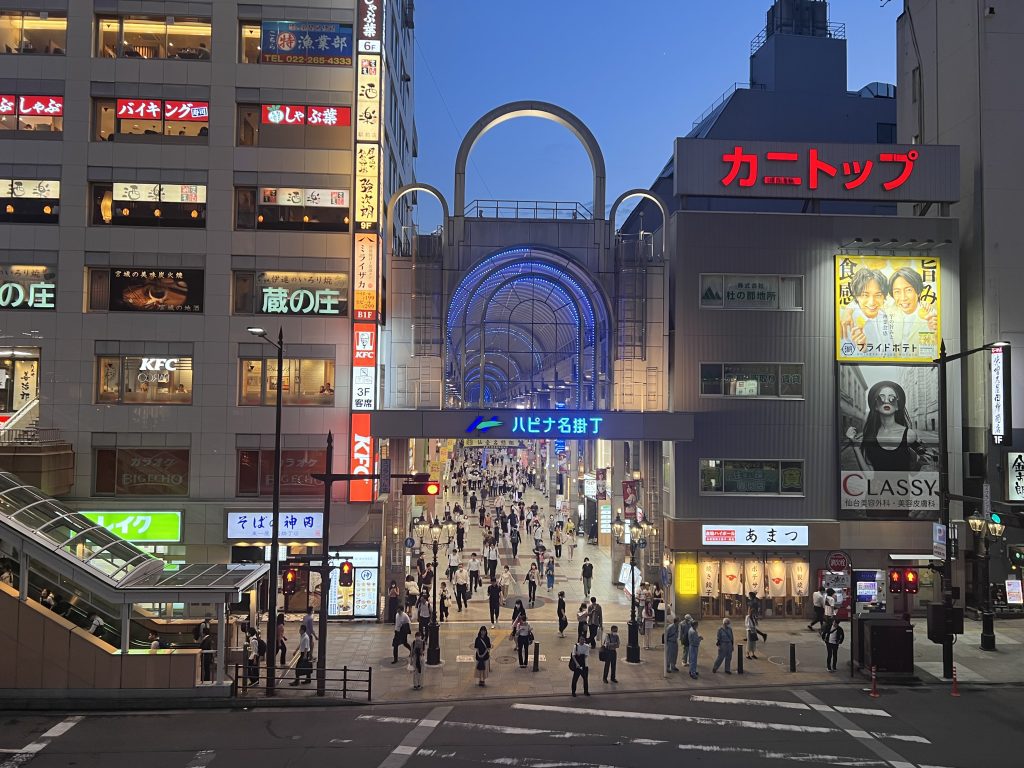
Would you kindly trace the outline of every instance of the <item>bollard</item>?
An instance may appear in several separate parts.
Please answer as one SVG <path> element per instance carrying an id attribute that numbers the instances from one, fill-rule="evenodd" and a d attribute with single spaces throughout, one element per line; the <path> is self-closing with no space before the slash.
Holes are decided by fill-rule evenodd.
<path id="1" fill-rule="evenodd" d="M 790 672 L 796 673 L 797 669 L 796 648 L 795 643 L 791 643 L 790 646 L 790 661 L 789 659 Z"/>
<path id="2" fill-rule="evenodd" d="M 539 643 L 534 643 L 533 664 L 533 671 L 538 673 L 539 669 Z"/>
<path id="3" fill-rule="evenodd" d="M 958 686 L 958 682 L 956 665 L 954 663 L 953 670 L 951 696 L 954 697 L 960 697 Z"/>
<path id="4" fill-rule="evenodd" d="M 880 695 L 877 688 L 876 667 L 875 665 L 872 665 L 871 670 L 871 675 L 872 687 L 869 696 L 872 698 L 879 698 Z"/>
<path id="5" fill-rule="evenodd" d="M 743 674 L 744 670 L 743 668 L 744 656 L 744 647 L 741 643 L 740 645 L 736 646 L 738 652 L 737 655 L 737 674 Z"/>

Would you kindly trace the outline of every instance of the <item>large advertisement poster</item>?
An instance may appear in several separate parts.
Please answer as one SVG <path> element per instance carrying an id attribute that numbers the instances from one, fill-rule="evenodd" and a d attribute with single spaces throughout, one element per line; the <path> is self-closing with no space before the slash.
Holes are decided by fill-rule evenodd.
<path id="1" fill-rule="evenodd" d="M 204 271 L 189 269 L 162 269 L 127 267 L 117 267 L 109 270 L 109 311 L 181 311 L 199 313 L 203 312 L 204 296 Z"/>
<path id="2" fill-rule="evenodd" d="M 353 31 L 351 25 L 329 22 L 318 22 L 263 20 L 261 26 L 261 63 L 313 65 L 341 65 L 348 66 L 352 65 Z"/>
<path id="3" fill-rule="evenodd" d="M 913 257 L 897 257 L 866 255 L 837 255 L 836 260 L 836 358 L 841 361 L 912 362 L 932 362 L 938 355 L 938 341 L 940 337 L 940 270 L 938 260 L 931 256 Z"/>
<path id="4" fill-rule="evenodd" d="M 840 442 L 840 476 L 841 516 L 846 518 L 935 519 L 939 509 L 938 437 L 941 421 L 938 403 L 938 374 L 936 366 L 909 366 L 844 364 L 839 366 Z"/>

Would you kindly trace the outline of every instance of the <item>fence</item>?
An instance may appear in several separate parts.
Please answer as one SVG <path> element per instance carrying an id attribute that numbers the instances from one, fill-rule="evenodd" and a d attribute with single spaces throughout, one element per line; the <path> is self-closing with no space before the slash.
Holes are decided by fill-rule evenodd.
<path id="1" fill-rule="evenodd" d="M 324 670 L 324 685 L 325 695 L 335 695 L 340 694 L 342 699 L 347 699 L 365 694 L 366 701 L 370 701 L 372 694 L 372 668 L 359 668 L 344 666 L 340 668 L 328 668 Z M 275 688 L 279 695 L 287 691 L 290 696 L 293 689 L 298 693 L 305 692 L 312 696 L 317 695 L 318 679 L 319 672 L 316 668 L 312 669 L 311 682 L 306 683 L 304 675 L 294 676 L 294 668 L 290 666 L 280 672 Z M 240 698 L 253 695 L 264 690 L 264 686 L 260 684 L 251 685 L 247 664 L 235 663 L 231 692 L 232 698 Z M 265 678 L 266 669 L 261 665 L 259 671 L 261 681 Z M 301 678 L 302 682 L 297 687 L 289 684 Z"/>

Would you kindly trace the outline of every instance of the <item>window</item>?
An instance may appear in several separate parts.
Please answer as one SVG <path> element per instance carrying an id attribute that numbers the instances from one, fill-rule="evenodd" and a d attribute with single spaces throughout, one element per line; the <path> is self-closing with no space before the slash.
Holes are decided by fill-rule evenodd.
<path id="1" fill-rule="evenodd" d="M 299 450 L 287 450 L 282 450 L 281 461 L 281 494 L 286 496 L 305 495 L 323 495 L 324 487 L 321 482 L 313 479 L 311 474 L 326 473 L 326 453 L 325 449 Z M 238 451 L 237 484 L 237 495 L 242 496 L 271 496 L 273 492 L 274 468 L 274 450 L 247 449 Z"/>
<path id="2" fill-rule="evenodd" d="M 740 460 L 700 459 L 700 493 L 704 495 L 730 494 L 735 495 L 765 495 L 802 496 L 804 492 L 804 462 L 800 460 Z"/>
<path id="3" fill-rule="evenodd" d="M 348 273 L 289 272 L 285 271 L 245 272 L 233 272 L 233 314 L 266 314 L 317 315 L 327 317 L 342 317 L 348 315 Z"/>
<path id="4" fill-rule="evenodd" d="M 16 95 L 0 95 L 0 131 L 63 132 L 63 114 L 64 100 L 62 96 Z"/>
<path id="5" fill-rule="evenodd" d="M 155 18 L 129 16 L 125 17 L 99 17 L 98 22 L 96 57 L 195 60 L 209 60 L 211 53 L 211 25 L 209 19 L 196 19 L 169 17 Z"/>
<path id="6" fill-rule="evenodd" d="M 22 223 L 57 224 L 59 220 L 59 212 L 60 182 L 55 180 L 23 179 L 0 179 L 0 223 Z"/>
<path id="7" fill-rule="evenodd" d="M 192 357 L 104 356 L 97 358 L 97 403 L 132 404 L 168 404 L 187 405 L 192 403 L 193 381 Z"/>
<path id="8" fill-rule="evenodd" d="M 94 452 L 94 490 L 96 495 L 121 496 L 187 496 L 189 487 L 190 449 L 144 448 L 96 448 Z"/>
<path id="9" fill-rule="evenodd" d="M 153 267 L 117 267 L 108 269 L 88 269 L 88 312 L 122 311 L 151 312 L 203 313 L 204 300 L 204 271 L 193 269 L 160 269 Z"/>
<path id="10" fill-rule="evenodd" d="M 351 106 L 290 105 L 286 104 L 244 104 L 238 106 L 238 131 L 237 142 L 239 146 L 253 146 L 308 149 L 351 149 Z"/>
<path id="11" fill-rule="evenodd" d="M 752 310 L 779 310 L 790 311 L 803 309 L 803 276 L 797 275 L 705 274 L 700 274 L 699 299 L 701 309 Z"/>
<path id="12" fill-rule="evenodd" d="M 349 191 L 340 189 L 261 188 L 244 187 L 236 189 L 236 229 L 282 230 L 344 232 L 349 232 Z"/>
<path id="13" fill-rule="evenodd" d="M 194 184 L 165 184 L 153 183 L 116 182 L 92 184 L 93 213 L 92 225 L 160 226 L 204 228 L 206 223 L 206 186 Z"/>
<path id="14" fill-rule="evenodd" d="M 145 99 L 94 100 L 93 139 L 98 141 L 129 140 L 158 141 L 165 137 L 179 137 L 183 140 L 205 143 L 208 135 L 209 105 L 207 101 L 192 101 Z M 133 137 L 147 137 L 139 140 Z"/>
<path id="15" fill-rule="evenodd" d="M 282 378 L 277 375 L 277 358 L 240 360 L 239 405 L 275 405 L 280 378 L 283 406 L 331 406 L 335 405 L 334 388 L 336 381 L 334 360 L 285 358 Z"/>
<path id="16" fill-rule="evenodd" d="M 49 12 L 23 12 L 19 10 L 0 10 L 0 38 L 3 42 L 3 52 L 9 54 L 28 54 L 65 55 L 67 22 L 66 15 Z"/>
<path id="17" fill-rule="evenodd" d="M 304 22 L 268 20 L 258 21 L 245 21 L 241 23 L 240 59 L 242 63 L 352 66 L 353 30 L 351 25 L 329 22 Z"/>
<path id="18" fill-rule="evenodd" d="M 803 364 L 753 363 L 702 363 L 700 367 L 701 387 L 700 392 L 701 396 L 747 397 L 762 398 L 803 398 Z"/>
<path id="19" fill-rule="evenodd" d="M 892 144 L 897 142 L 897 127 L 895 123 L 876 123 L 876 142 L 880 144 Z"/>

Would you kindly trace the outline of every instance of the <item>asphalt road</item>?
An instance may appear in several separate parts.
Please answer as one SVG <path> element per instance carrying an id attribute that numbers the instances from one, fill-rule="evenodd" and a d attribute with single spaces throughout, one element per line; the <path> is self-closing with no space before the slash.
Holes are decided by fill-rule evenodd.
<path id="1" fill-rule="evenodd" d="M 458 702 L 454 704 L 338 708 L 112 714 L 0 716 L 0 768 L 139 768 L 289 768 L 293 766 L 342 766 L 356 768 L 456 768 L 462 765 L 491 765 L 521 768 L 649 768 L 653 765 L 701 765 L 730 768 L 797 763 L 802 765 L 916 768 L 972 768 L 977 765 L 1018 765 L 1018 713 L 1024 705 L 1024 689 L 1014 687 L 963 689 L 961 698 L 951 698 L 946 687 L 884 689 L 881 698 L 871 699 L 859 687 L 816 686 L 796 689 L 771 688 L 656 695 L 604 695 Z"/>

